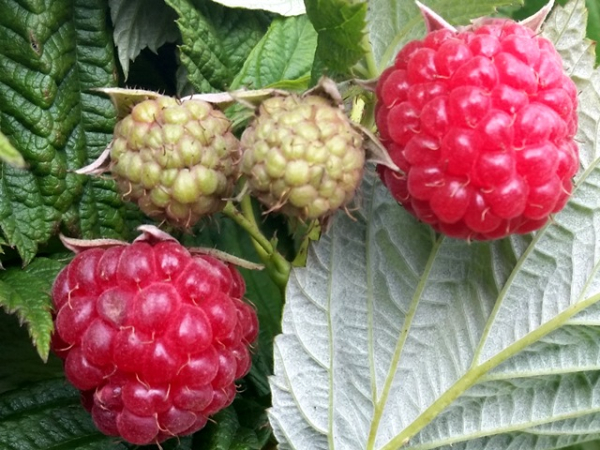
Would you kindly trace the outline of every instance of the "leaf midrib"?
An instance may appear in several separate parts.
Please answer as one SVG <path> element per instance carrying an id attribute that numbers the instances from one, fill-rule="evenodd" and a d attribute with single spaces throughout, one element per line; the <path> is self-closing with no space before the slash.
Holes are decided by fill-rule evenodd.
<path id="1" fill-rule="evenodd" d="M 445 241 L 445 237 L 439 234 L 433 245 L 428 260 L 416 288 L 403 324 L 397 344 L 395 348 L 388 372 L 385 381 L 380 399 L 374 404 L 374 415 L 369 432 L 369 435 L 366 449 L 371 450 L 375 448 L 375 443 L 380 422 L 383 416 L 386 404 L 403 350 L 414 318 L 432 269 L 442 243 Z M 402 440 L 399 445 L 402 445 Z"/>
<path id="2" fill-rule="evenodd" d="M 558 328 L 571 317 L 577 314 L 600 300 L 600 293 L 571 306 L 553 318 L 483 363 L 479 365 L 474 366 L 449 389 L 416 418 L 413 422 L 380 450 L 395 450 L 404 442 L 412 437 L 427 425 L 461 395 L 481 379 L 484 375 L 515 354 L 521 351 L 532 343 L 536 342 L 546 335 Z M 600 260 L 595 267 L 596 272 L 600 267 Z"/>

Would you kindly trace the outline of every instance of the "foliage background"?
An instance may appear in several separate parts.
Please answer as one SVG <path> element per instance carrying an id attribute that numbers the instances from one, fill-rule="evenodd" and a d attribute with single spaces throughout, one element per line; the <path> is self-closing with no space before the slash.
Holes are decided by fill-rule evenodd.
<path id="1" fill-rule="evenodd" d="M 411 1 L 376 0 L 368 11 L 365 2 L 305 1 L 308 15 L 288 17 L 261 10 L 234 9 L 203 0 L 0 0 L 0 152 L 11 164 L 3 163 L 0 181 L 0 261 L 5 269 L 0 275 L 0 385 L 0 449 L 118 449 L 135 448 L 99 434 L 79 404 L 78 393 L 65 382 L 59 361 L 48 352 L 52 327 L 49 291 L 53 278 L 71 257 L 56 238 L 59 232 L 83 238 L 109 237 L 131 240 L 136 226 L 147 221 L 132 205 L 123 204 L 111 179 L 76 175 L 73 171 L 95 160 L 110 140 L 116 116 L 109 100 L 94 88 L 116 86 L 138 87 L 181 96 L 196 92 L 215 92 L 240 88 L 278 87 L 298 91 L 311 87 L 323 72 L 342 81 L 354 76 L 369 78 L 380 73 L 402 44 L 423 34 L 423 26 Z M 273 373 L 273 339 L 280 333 L 284 293 L 265 273 L 244 271 L 249 299 L 257 306 L 262 330 L 252 372 L 241 384 L 239 399 L 198 434 L 165 444 L 164 449 L 258 449 L 275 447 L 266 411 L 272 402 L 268 376 Z M 247 235 L 226 217 L 217 217 L 186 234 L 177 234 L 184 244 L 213 246 L 251 260 L 259 260 Z M 522 19 L 546 3 L 539 0 L 526 1 L 524 6 L 513 0 L 477 1 L 432 0 L 426 3 L 455 24 L 461 24 L 476 16 L 492 13 L 497 6 L 503 14 Z M 277 236 L 279 250 L 291 260 L 299 249 L 286 223 L 276 216 L 261 221 L 262 230 L 270 237 Z M 594 40 L 600 37 L 600 1 L 588 0 L 587 36 Z M 240 131 L 249 116 L 234 108 L 229 111 Z M 404 18 L 390 28 L 378 26 L 392 17 Z M 591 450 L 600 446 L 592 441 L 570 449 Z M 367 114 L 372 97 L 366 96 Z M 366 22 L 368 34 L 362 32 Z"/>

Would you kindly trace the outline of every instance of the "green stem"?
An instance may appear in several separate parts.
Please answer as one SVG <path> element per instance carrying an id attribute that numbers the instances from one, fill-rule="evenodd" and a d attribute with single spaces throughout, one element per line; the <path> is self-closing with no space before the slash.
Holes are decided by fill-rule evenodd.
<path id="1" fill-rule="evenodd" d="M 369 94 L 365 100 L 365 106 L 362 117 L 361 124 L 366 128 L 372 131 L 375 125 L 375 100 L 373 94 Z"/>
<path id="2" fill-rule="evenodd" d="M 224 214 L 233 220 L 249 234 L 252 242 L 260 258 L 273 280 L 283 292 L 288 281 L 291 266 L 289 262 L 277 251 L 276 246 L 263 235 L 256 221 L 253 210 L 250 197 L 246 194 L 241 202 L 242 213 L 237 209 L 231 201 L 227 203 L 223 211 Z"/>
<path id="3" fill-rule="evenodd" d="M 369 35 L 368 33 L 365 33 L 362 41 L 363 47 L 365 51 L 365 59 L 367 67 L 368 73 L 368 78 L 375 78 L 379 76 L 379 71 L 373 55 L 372 46 L 370 42 Z"/>

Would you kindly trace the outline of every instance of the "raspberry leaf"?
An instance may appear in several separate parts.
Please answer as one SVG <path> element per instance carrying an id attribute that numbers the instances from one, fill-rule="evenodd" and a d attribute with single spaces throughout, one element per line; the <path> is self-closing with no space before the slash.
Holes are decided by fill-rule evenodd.
<path id="1" fill-rule="evenodd" d="M 126 80 L 128 76 L 130 61 L 134 60 L 145 47 L 156 53 L 159 47 L 168 42 L 175 42 L 179 36 L 179 32 L 174 22 L 176 18 L 176 13 L 161 0 L 108 0 L 110 11 L 114 28 L 113 37 L 118 50 L 118 57 Z"/>
<path id="2" fill-rule="evenodd" d="M 588 11 L 588 15 L 587 34 L 589 38 L 597 42 L 600 40 L 600 4 L 594 1 L 590 1 L 586 3 Z M 600 63 L 600 55 L 598 52 L 596 55 L 596 63 Z"/>
<path id="3" fill-rule="evenodd" d="M 308 16 L 319 35 L 316 53 L 317 68 L 324 69 L 313 73 L 313 81 L 317 80 L 327 69 L 339 75 L 345 75 L 349 73 L 349 69 L 357 63 L 364 55 L 366 50 L 363 46 L 364 31 L 366 24 L 367 2 L 349 2 L 345 0 L 329 0 L 325 1 L 307 0 L 305 2 Z"/>
<path id="4" fill-rule="evenodd" d="M 415 2 L 400 2 L 393 0 L 370 0 L 367 15 L 367 29 L 372 49 L 372 56 L 378 72 L 370 75 L 375 76 L 390 64 L 391 60 L 400 48 L 409 41 L 423 37 L 426 29 Z M 442 17 L 449 20 L 454 25 L 466 25 L 472 19 L 492 14 L 499 7 L 524 3 L 518 0 L 467 0 L 459 2 L 452 0 L 431 0 L 424 3 Z"/>
<path id="5" fill-rule="evenodd" d="M 0 304 L 7 312 L 16 314 L 21 322 L 26 323 L 32 340 L 43 360 L 47 360 L 49 349 L 50 335 L 53 328 L 51 313 L 51 304 L 49 293 L 54 279 L 62 267 L 60 262 L 44 258 L 37 258 L 25 268 L 11 267 L 0 273 Z"/>
<path id="6" fill-rule="evenodd" d="M 235 89 L 245 87 L 256 89 L 268 86 L 279 87 L 287 87 L 298 89 L 303 89 L 307 87 L 317 42 L 317 34 L 306 16 L 283 18 L 274 19 L 266 33 L 251 51 L 242 68 L 233 81 L 231 87 Z"/>
<path id="7" fill-rule="evenodd" d="M 557 7 L 549 19 L 543 30 L 543 34 L 554 43 L 562 58 L 565 70 L 575 82 L 579 90 L 578 98 L 579 106 L 578 114 L 579 118 L 579 129 L 575 139 L 579 144 L 580 159 L 581 163 L 580 178 L 575 180 L 575 185 L 594 168 L 600 153 L 600 147 L 597 143 L 597 135 L 595 128 L 599 120 L 598 111 L 600 107 L 600 97 L 597 90 L 600 85 L 600 74 L 597 70 L 593 70 L 595 63 L 595 46 L 593 42 L 585 38 L 585 23 L 587 19 L 587 13 L 584 0 L 577 0 L 572 2 L 565 8 Z"/>
<path id="8" fill-rule="evenodd" d="M 26 328 L 20 325 L 18 317 L 7 313 L 0 309 L 0 355 L 2 355 L 2 364 L 0 364 L 0 392 L 16 389 L 27 383 L 37 382 L 48 379 L 62 377 L 63 372 L 62 363 L 56 358 L 49 356 L 48 361 L 44 363 L 32 345 Z"/>
<path id="9" fill-rule="evenodd" d="M 238 399 L 234 404 L 215 415 L 206 427 L 197 434 L 198 441 L 206 442 L 205 450 L 262 450 L 271 435 L 267 416 L 264 407 L 254 402 Z"/>
<path id="10" fill-rule="evenodd" d="M 127 236 L 134 213 L 122 205 L 113 182 L 104 180 L 87 181 L 85 177 L 73 174 L 75 170 L 96 158 L 110 141 L 114 119 L 109 100 L 88 89 L 114 84 L 113 46 L 106 25 L 106 6 L 102 1 L 54 2 L 24 11 L 14 2 L 3 0 L 0 4 L 3 12 L 0 16 L 0 50 L 3 63 L 0 72 L 0 108 L 2 112 L 1 131 L 11 140 L 11 144 L 23 155 L 28 167 L 27 171 L 5 166 L 0 184 L 0 226 L 9 244 L 16 247 L 25 263 L 32 260 L 40 243 L 46 242 L 56 231 L 62 221 L 71 231 L 88 237 L 101 233 L 114 237 Z"/>
<path id="11" fill-rule="evenodd" d="M 194 2 L 190 0 L 168 0 L 165 2 L 176 11 L 179 17 L 177 23 L 182 34 L 183 44 L 180 48 L 181 52 L 181 61 L 188 73 L 188 78 L 197 92 L 213 92 L 227 90 L 233 78 L 241 69 L 248 54 L 264 33 L 268 21 L 262 12 L 244 12 L 204 2 Z"/>
<path id="12" fill-rule="evenodd" d="M 573 1 L 564 8 L 557 7 L 549 18 L 543 31 L 565 58 L 565 65 L 580 89 L 580 146 L 583 170 L 578 177 L 572 200 L 549 224 L 534 235 L 516 236 L 490 243 L 467 243 L 435 235 L 428 226 L 416 224 L 402 208 L 397 208 L 377 180 L 367 179 L 363 188 L 364 207 L 355 215 L 356 222 L 338 214 L 328 234 L 310 249 L 306 269 L 293 269 L 286 294 L 282 333 L 275 341 L 275 376 L 270 379 L 274 398 L 270 419 L 282 448 L 360 448 L 390 450 L 400 448 L 486 449 L 493 448 L 553 449 L 600 438 L 595 425 L 599 404 L 596 394 L 600 380 L 598 319 L 600 312 L 599 253 L 595 246 L 600 229 L 596 214 L 600 210 L 598 137 L 600 74 L 594 67 L 593 45 L 584 39 L 585 25 L 584 1 Z"/>
<path id="13" fill-rule="evenodd" d="M 57 379 L 34 384 L 29 387 L 10 391 L 0 394 L 0 440 L 7 449 L 32 450 L 56 448 L 76 448 L 80 450 L 125 450 L 129 448 L 112 437 L 106 436 L 97 431 L 89 415 L 79 404 L 79 393 L 62 379 Z"/>

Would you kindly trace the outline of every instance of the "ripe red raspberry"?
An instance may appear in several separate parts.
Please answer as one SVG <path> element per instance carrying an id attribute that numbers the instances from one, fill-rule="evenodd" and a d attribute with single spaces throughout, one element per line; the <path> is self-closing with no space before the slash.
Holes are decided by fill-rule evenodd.
<path id="1" fill-rule="evenodd" d="M 52 349 L 65 361 L 66 376 L 73 385 L 82 391 L 82 402 L 90 411 L 97 426 L 104 434 L 118 436 L 134 444 L 158 443 L 172 436 L 191 434 L 204 426 L 209 416 L 229 405 L 237 394 L 234 381 L 248 373 L 251 363 L 249 347 L 257 338 L 258 326 L 256 314 L 252 307 L 244 302 L 245 284 L 237 269 L 209 256 L 193 256 L 177 242 L 165 241 L 152 245 L 147 242 L 84 250 L 56 278 L 51 294 L 57 311 Z"/>
<path id="2" fill-rule="evenodd" d="M 382 141 L 403 174 L 381 166 L 379 172 L 384 183 L 398 202 L 419 219 L 432 225 L 436 230 L 452 237 L 483 240 L 501 238 L 513 233 L 526 233 L 543 227 L 550 215 L 564 208 L 572 190 L 572 179 L 579 167 L 578 149 L 574 139 L 577 128 L 577 89 L 572 80 L 564 73 L 561 59 L 551 42 L 521 24 L 502 19 L 488 19 L 477 22 L 473 27 L 460 31 L 442 29 L 431 32 L 423 40 L 410 42 L 398 53 L 394 65 L 383 72 L 378 83 L 376 120 Z"/>

